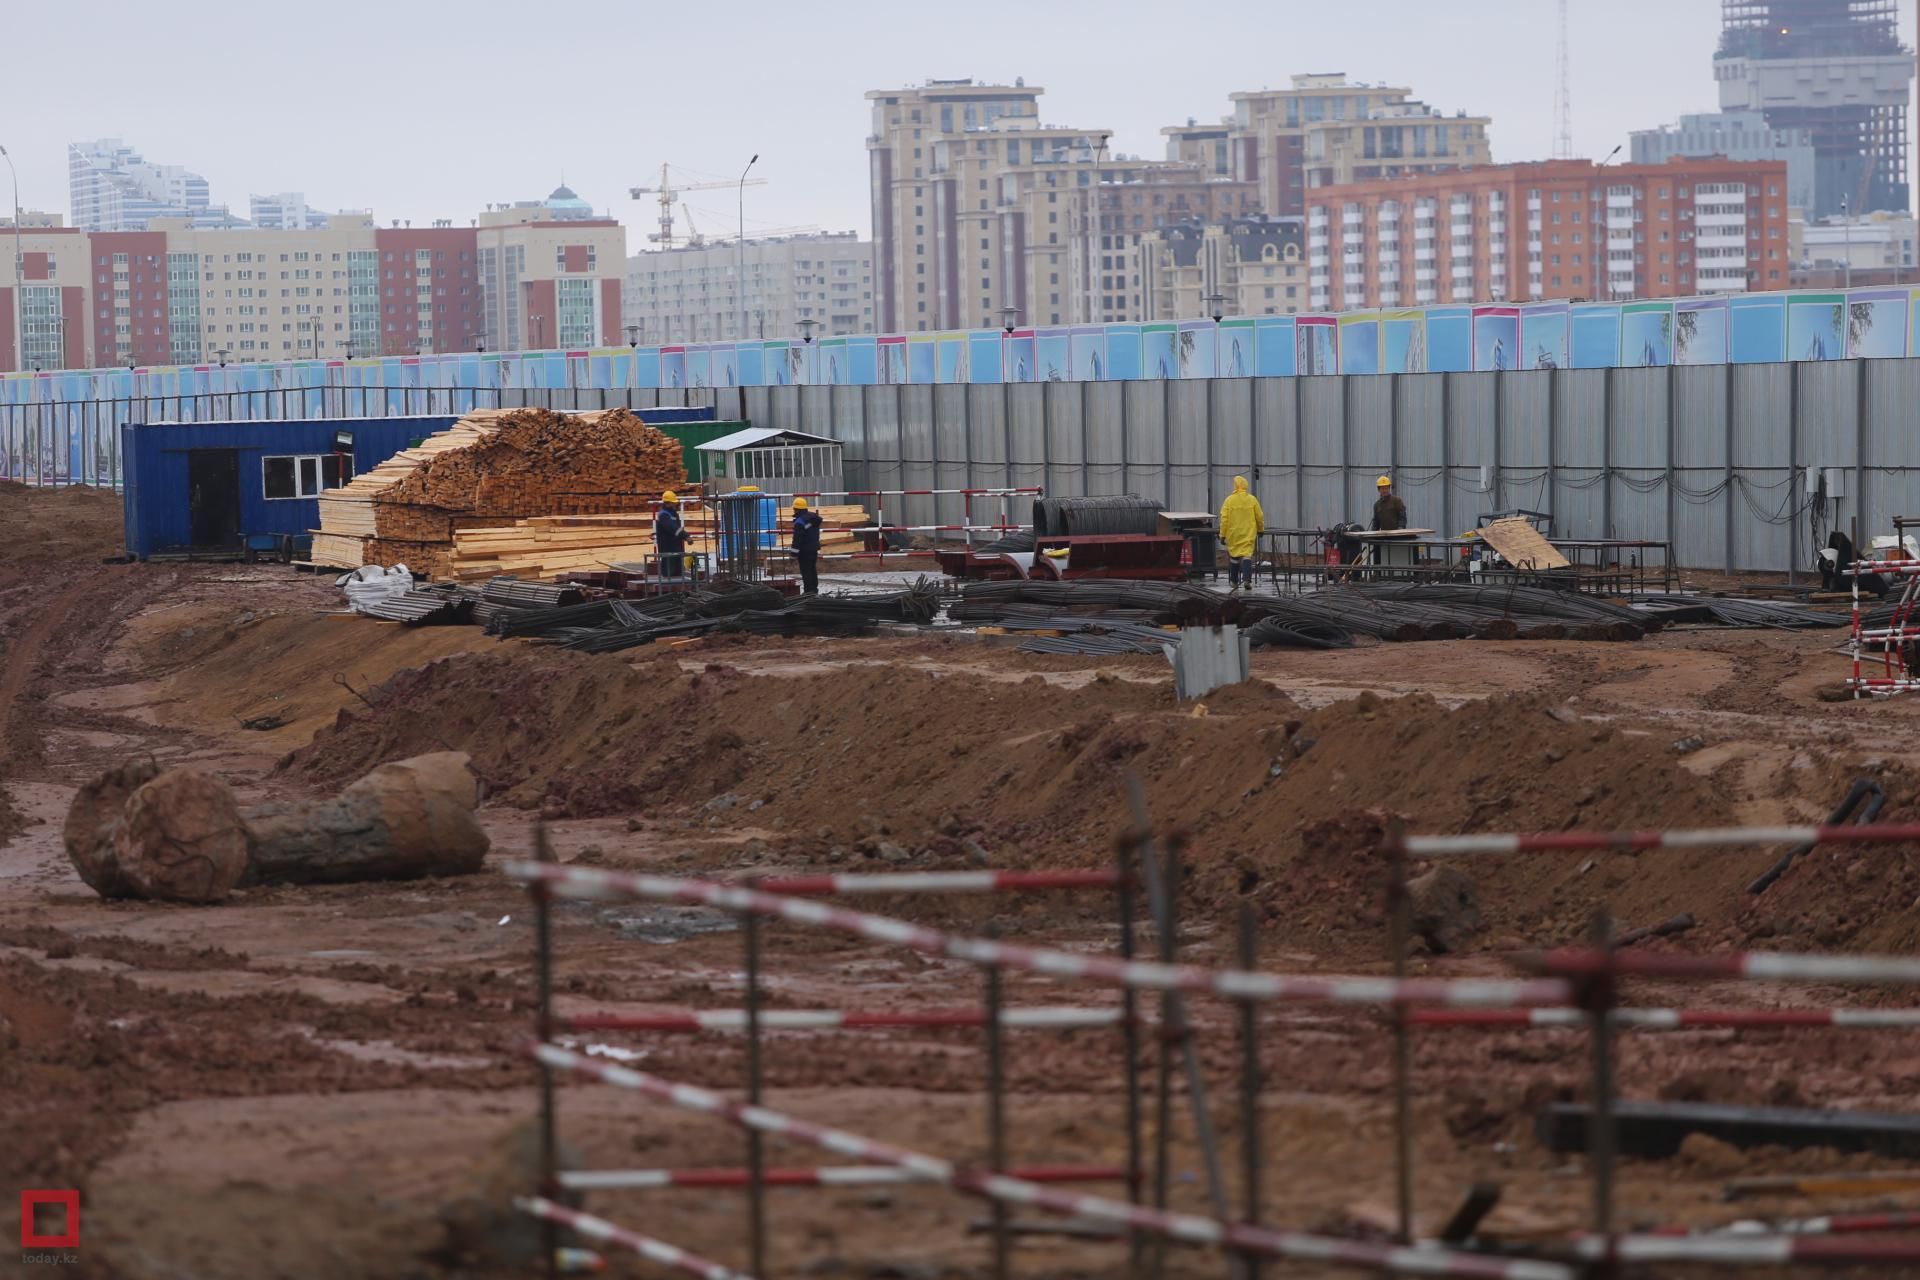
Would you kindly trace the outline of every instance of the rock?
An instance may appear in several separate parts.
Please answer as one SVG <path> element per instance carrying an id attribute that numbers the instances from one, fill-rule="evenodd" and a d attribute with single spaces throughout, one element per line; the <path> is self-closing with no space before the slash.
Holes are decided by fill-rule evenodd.
<path id="1" fill-rule="evenodd" d="M 538 1121 L 531 1119 L 512 1128 L 495 1141 L 464 1174 L 454 1197 L 437 1214 L 444 1233 L 440 1256 L 465 1268 L 529 1268 L 539 1261 L 541 1230 L 539 1221 L 513 1208 L 514 1197 L 529 1195 L 540 1182 L 540 1146 Z M 563 1143 L 556 1155 L 559 1169 L 579 1168 L 578 1155 Z M 579 1191 L 556 1190 L 551 1196 L 558 1202 L 578 1209 L 585 1199 Z"/>
<path id="2" fill-rule="evenodd" d="M 1677 754 L 1683 755 L 1698 751 L 1704 747 L 1705 743 L 1701 737 L 1691 736 L 1674 741 L 1671 745 L 1671 749 Z"/>
<path id="3" fill-rule="evenodd" d="M 170 770 L 141 785 L 127 799 L 122 821 L 114 834 L 114 849 L 119 871 L 133 895 L 146 899 L 207 903 L 223 901 L 247 870 L 249 853 L 247 832 L 232 791 L 223 782 L 196 768 Z"/>
<path id="4" fill-rule="evenodd" d="M 935 826 L 939 834 L 949 837 L 958 837 L 964 829 L 962 824 L 957 817 L 950 813 L 941 816 Z"/>
<path id="5" fill-rule="evenodd" d="M 843 848 L 835 847 L 829 850 L 826 856 L 829 863 L 843 863 L 847 855 Z"/>
<path id="6" fill-rule="evenodd" d="M 1276 756 L 1270 763 L 1268 773 L 1269 779 L 1277 779 L 1283 775 L 1284 767 L 1282 760 Z"/>
<path id="7" fill-rule="evenodd" d="M 478 916 L 471 912 L 464 912 L 454 919 L 453 928 L 458 931 L 467 932 L 478 930 L 479 922 Z"/>
<path id="8" fill-rule="evenodd" d="M 972 863 L 979 867 L 986 867 L 990 865 L 991 857 L 988 850 L 977 840 L 971 837 L 961 839 L 961 848 Z"/>
<path id="9" fill-rule="evenodd" d="M 873 856 L 894 866 L 905 865 L 913 860 L 913 856 L 909 851 L 898 845 L 887 841 L 879 841 L 873 847 Z"/>
<path id="10" fill-rule="evenodd" d="M 1551 718 L 1562 723 L 1572 724 L 1578 722 L 1580 718 L 1578 714 L 1572 710 L 1563 706 L 1555 706 L 1547 709 L 1546 714 Z"/>
<path id="11" fill-rule="evenodd" d="M 764 807 L 765 801 L 761 799 L 754 799 L 748 806 L 749 812 L 757 811 Z"/>
<path id="12" fill-rule="evenodd" d="M 1455 866 L 1443 865 L 1408 882 L 1411 928 L 1436 954 L 1456 951 L 1484 926 L 1477 886 L 1473 879 Z"/>
<path id="13" fill-rule="evenodd" d="M 640 819 L 630 817 L 626 822 L 626 830 L 631 833 L 643 830 L 643 824 Z"/>
<path id="14" fill-rule="evenodd" d="M 1693 1169 L 1709 1177 L 1724 1177 L 1738 1173 L 1746 1167 L 1746 1157 L 1739 1149 L 1726 1142 L 1702 1133 L 1690 1133 L 1681 1141 L 1678 1158 Z"/>
<path id="15" fill-rule="evenodd" d="M 1302 757 L 1310 751 L 1317 743 L 1317 738 L 1302 736 L 1295 736 L 1292 741 L 1292 746 L 1296 757 Z"/>
<path id="16" fill-rule="evenodd" d="M 733 808 L 741 803 L 742 797 L 734 793 L 724 793 L 709 799 L 704 807 L 711 812 L 724 812 Z"/>
<path id="17" fill-rule="evenodd" d="M 1567 754 L 1565 750 L 1558 748 L 1550 748 L 1544 754 L 1545 762 L 1550 765 L 1556 764 L 1564 760 Z"/>
<path id="18" fill-rule="evenodd" d="M 1585 807 L 1590 805 L 1598 799 L 1598 792 L 1596 788 L 1590 786 L 1582 789 L 1575 797 L 1575 804 L 1579 807 Z"/>

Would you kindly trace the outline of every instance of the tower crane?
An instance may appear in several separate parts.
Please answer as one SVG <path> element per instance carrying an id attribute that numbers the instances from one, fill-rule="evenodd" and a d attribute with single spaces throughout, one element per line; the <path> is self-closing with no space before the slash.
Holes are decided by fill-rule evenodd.
<path id="1" fill-rule="evenodd" d="M 743 184 L 737 181 L 727 181 L 675 184 L 670 177 L 668 164 L 662 163 L 658 185 L 630 188 L 630 196 L 635 199 L 648 195 L 655 195 L 660 209 L 658 220 L 660 231 L 648 236 L 648 240 L 659 244 L 664 248 L 672 248 L 674 241 L 672 205 L 682 192 L 717 189 L 736 189 Z M 764 179 L 747 179 L 744 185 L 765 185 Z"/>

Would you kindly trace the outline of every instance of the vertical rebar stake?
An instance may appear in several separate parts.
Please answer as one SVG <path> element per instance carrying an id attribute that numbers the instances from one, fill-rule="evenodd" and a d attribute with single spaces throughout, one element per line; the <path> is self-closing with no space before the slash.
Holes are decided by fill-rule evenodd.
<path id="1" fill-rule="evenodd" d="M 1140 1086 L 1140 1042 L 1139 1001 L 1135 988 L 1130 985 L 1122 987 L 1122 1043 L 1124 1058 L 1123 1081 L 1127 1152 L 1127 1193 L 1129 1202 L 1137 1206 L 1142 1200 L 1144 1178 Z M 1118 844 L 1116 896 L 1120 930 L 1119 949 L 1122 960 L 1130 962 L 1136 958 L 1135 889 L 1134 869 L 1129 855 L 1136 846 L 1136 836 L 1128 835 Z M 1142 1238 L 1139 1230 L 1129 1227 L 1129 1274 L 1137 1280 L 1141 1266 Z"/>
<path id="2" fill-rule="evenodd" d="M 1596 912 L 1592 928 L 1593 946 L 1605 954 L 1606 961 L 1587 991 L 1593 1070 L 1588 1147 L 1594 1178 L 1594 1230 L 1603 1243 L 1603 1274 L 1609 1274 L 1613 1265 L 1614 1189 L 1616 1148 L 1614 1044 L 1616 980 L 1613 964 L 1612 920 L 1605 907 Z"/>
<path id="3" fill-rule="evenodd" d="M 532 887 L 535 916 L 537 1000 L 537 1038 L 542 1045 L 553 1043 L 551 899 L 549 883 L 541 880 Z M 540 1135 L 541 1197 L 557 1201 L 558 1187 L 557 1119 L 553 1068 L 544 1062 L 539 1064 L 541 1108 Z M 540 1236 L 544 1273 L 552 1280 L 558 1277 L 558 1224 L 542 1216 Z M 535 853 L 538 863 L 549 864 L 554 860 L 544 821 L 535 828 Z"/>
<path id="4" fill-rule="evenodd" d="M 988 1163 L 993 1174 L 1003 1174 L 1007 1167 L 1005 1119 L 1005 1084 L 1004 1029 L 1002 1025 L 1003 975 L 998 965 L 984 965 L 986 1042 L 988 1079 Z M 1011 1238 L 1009 1228 L 1009 1207 L 1004 1199 L 995 1196 L 991 1202 L 994 1243 L 994 1280 L 1009 1280 L 1011 1273 Z M 1000 931 L 990 923 L 983 933 L 990 940 L 997 940 Z"/>
<path id="5" fill-rule="evenodd" d="M 1414 1196 L 1410 1034 L 1408 1011 L 1403 1001 L 1393 1004 L 1395 1125 L 1398 1236 L 1403 1245 L 1414 1241 Z M 1407 976 L 1411 907 L 1408 890 L 1403 824 L 1398 819 L 1389 824 L 1386 849 L 1389 866 L 1388 904 L 1390 927 L 1390 952 L 1394 979 L 1399 980 Z"/>
<path id="6" fill-rule="evenodd" d="M 747 1100 L 749 1106 L 758 1107 L 763 1103 L 763 1075 L 760 972 L 761 964 L 761 923 L 758 913 L 750 910 L 741 913 L 745 957 L 745 1008 L 747 1040 Z M 758 1127 L 747 1129 L 749 1182 L 748 1186 L 751 1274 L 756 1278 L 766 1276 L 766 1241 L 764 1139 Z M 746 882 L 748 889 L 754 888 L 757 878 L 749 877 Z"/>
<path id="7" fill-rule="evenodd" d="M 1239 1018 L 1243 1057 L 1241 1076 L 1243 1186 L 1244 1198 L 1243 1221 L 1252 1226 L 1259 1226 L 1262 1164 L 1259 1100 L 1263 1083 L 1258 1034 L 1258 1013 L 1256 1003 L 1249 999 L 1240 1001 Z M 1242 970 L 1250 974 L 1258 968 L 1256 913 L 1251 904 L 1243 903 L 1239 917 L 1239 963 Z M 1250 1253 L 1244 1258 L 1248 1280 L 1259 1280 L 1261 1265 L 1258 1255 Z"/>

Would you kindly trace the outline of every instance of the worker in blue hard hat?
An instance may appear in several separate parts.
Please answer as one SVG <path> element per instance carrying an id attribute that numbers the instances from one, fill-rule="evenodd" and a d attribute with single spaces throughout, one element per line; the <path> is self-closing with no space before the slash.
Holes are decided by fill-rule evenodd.
<path id="1" fill-rule="evenodd" d="M 1245 476 L 1234 476 L 1234 492 L 1226 498 L 1221 506 L 1219 520 L 1219 536 L 1225 544 L 1229 559 L 1230 590 L 1252 591 L 1254 577 L 1254 556 L 1259 535 L 1264 529 L 1264 512 L 1259 502 L 1251 493 Z"/>
<path id="2" fill-rule="evenodd" d="M 684 571 L 685 552 L 689 537 L 679 510 L 679 499 L 673 490 L 663 492 L 654 523 L 654 538 L 662 577 L 680 577 Z"/>
<path id="3" fill-rule="evenodd" d="M 799 567 L 804 594 L 811 595 L 818 594 L 818 564 L 823 518 L 811 509 L 806 497 L 794 497 L 792 505 L 791 545 Z"/>

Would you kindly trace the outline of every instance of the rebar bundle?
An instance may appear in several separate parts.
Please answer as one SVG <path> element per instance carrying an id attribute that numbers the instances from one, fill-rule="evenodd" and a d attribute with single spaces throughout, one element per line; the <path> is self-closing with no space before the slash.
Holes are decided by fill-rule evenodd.
<path id="1" fill-rule="evenodd" d="M 1160 502 L 1136 494 L 1092 497 L 1050 497 L 1035 499 L 1033 531 L 1036 536 L 1079 536 L 1149 534 L 1157 533 Z"/>
<path id="2" fill-rule="evenodd" d="M 1636 604 L 1666 622 L 1712 625 L 1734 628 L 1798 630 L 1807 629 L 1832 629 L 1848 626 L 1849 620 L 1845 615 L 1823 611 L 1808 606 L 1760 601 L 1656 593 L 1633 597 Z"/>

